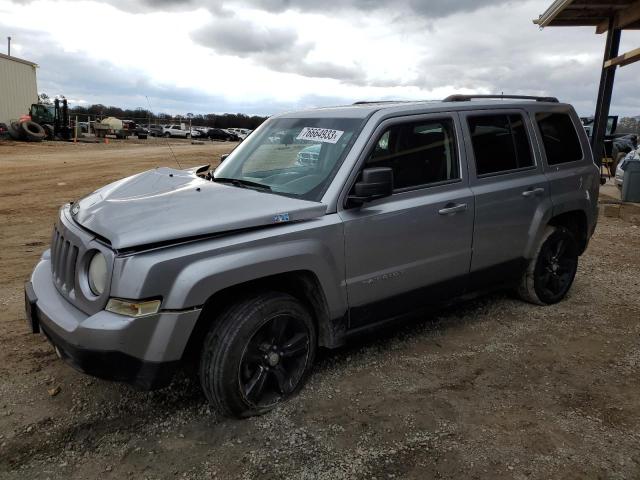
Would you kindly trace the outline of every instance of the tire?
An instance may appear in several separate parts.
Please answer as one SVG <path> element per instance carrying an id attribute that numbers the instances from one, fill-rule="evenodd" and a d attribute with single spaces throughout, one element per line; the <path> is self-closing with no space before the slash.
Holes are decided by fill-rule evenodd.
<path id="1" fill-rule="evenodd" d="M 564 298 L 573 284 L 578 264 L 578 246 L 574 237 L 566 228 L 548 226 L 545 232 L 534 257 L 530 262 L 523 276 L 518 289 L 518 294 L 520 298 L 528 302 L 540 305 L 549 305 L 557 303 Z"/>
<path id="2" fill-rule="evenodd" d="M 8 132 L 10 136 L 13 140 L 23 140 L 24 138 L 24 134 L 22 129 L 19 123 L 15 122 L 12 122 L 8 127 Z"/>
<path id="3" fill-rule="evenodd" d="M 316 350 L 316 333 L 311 315 L 298 300 L 287 294 L 275 292 L 254 295 L 231 306 L 218 317 L 205 339 L 200 357 L 199 374 L 202 387 L 206 397 L 223 415 L 241 418 L 263 414 L 297 393 L 303 385 L 313 364 Z"/>
<path id="4" fill-rule="evenodd" d="M 46 139 L 50 140 L 54 139 L 55 131 L 53 126 L 49 124 L 44 124 L 43 127 L 45 131 L 46 135 Z"/>
<path id="5" fill-rule="evenodd" d="M 165 138 L 170 138 L 171 136 L 172 135 L 168 132 L 167 131 L 164 135 Z"/>
<path id="6" fill-rule="evenodd" d="M 23 134 L 27 141 L 34 142 L 38 142 L 42 141 L 46 137 L 46 133 L 43 127 L 36 123 L 32 121 L 25 121 L 20 124 Z"/>

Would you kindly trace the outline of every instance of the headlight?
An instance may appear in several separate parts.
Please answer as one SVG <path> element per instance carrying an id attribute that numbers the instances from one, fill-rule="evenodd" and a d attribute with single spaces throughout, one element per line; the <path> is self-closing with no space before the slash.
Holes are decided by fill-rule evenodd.
<path id="1" fill-rule="evenodd" d="M 139 301 L 131 301 L 114 298 L 110 298 L 107 304 L 106 310 L 114 313 L 131 317 L 139 317 L 154 314 L 158 312 L 160 308 L 161 302 L 160 300 Z"/>
<path id="2" fill-rule="evenodd" d="M 90 262 L 88 270 L 88 280 L 91 291 L 98 296 L 102 295 L 105 289 L 107 278 L 107 263 L 105 257 L 101 252 L 95 253 Z"/>

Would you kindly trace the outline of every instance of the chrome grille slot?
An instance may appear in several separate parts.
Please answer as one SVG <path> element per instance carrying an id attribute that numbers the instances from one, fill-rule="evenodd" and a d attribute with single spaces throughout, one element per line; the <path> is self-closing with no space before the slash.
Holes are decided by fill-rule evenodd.
<path id="1" fill-rule="evenodd" d="M 68 269 L 66 277 L 68 279 L 68 289 L 73 290 L 75 283 L 75 279 L 76 267 L 79 250 L 77 246 L 73 245 L 69 257 L 68 264 Z"/>
<path id="2" fill-rule="evenodd" d="M 87 263 L 95 252 L 99 251 L 105 256 L 107 263 L 107 284 L 110 283 L 114 258 L 114 252 L 104 242 L 97 240 L 95 236 L 79 227 L 70 216 L 70 207 L 68 205 L 61 210 L 60 217 L 53 229 L 50 251 L 50 261 L 53 283 L 59 294 L 84 313 L 92 315 L 104 309 L 109 297 L 109 292 L 105 291 L 103 295 L 97 296 L 90 291 L 86 271 Z"/>
<path id="3" fill-rule="evenodd" d="M 68 240 L 55 228 L 52 240 L 51 251 L 51 264 L 53 280 L 61 290 L 68 292 L 74 289 L 75 281 L 76 264 L 78 259 L 79 249 Z"/>

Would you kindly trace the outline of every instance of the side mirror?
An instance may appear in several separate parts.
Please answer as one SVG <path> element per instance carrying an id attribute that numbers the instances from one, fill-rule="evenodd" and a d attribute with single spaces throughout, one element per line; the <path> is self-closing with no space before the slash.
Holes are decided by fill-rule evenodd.
<path id="1" fill-rule="evenodd" d="M 220 163 L 222 163 L 228 158 L 229 154 L 225 154 L 220 157 Z"/>
<path id="2" fill-rule="evenodd" d="M 354 185 L 353 193 L 347 199 L 355 204 L 361 204 L 391 195 L 393 190 L 393 170 L 388 167 L 380 167 L 376 168 L 367 168 L 362 171 L 361 180 Z"/>

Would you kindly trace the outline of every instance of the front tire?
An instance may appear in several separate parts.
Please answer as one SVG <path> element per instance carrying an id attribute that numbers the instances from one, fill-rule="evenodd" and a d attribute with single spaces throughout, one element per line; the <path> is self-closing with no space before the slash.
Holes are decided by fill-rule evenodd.
<path id="1" fill-rule="evenodd" d="M 542 305 L 556 304 L 564 298 L 573 284 L 578 264 L 578 248 L 575 238 L 566 228 L 548 226 L 544 233 L 542 240 L 536 254 L 529 264 L 522 278 L 518 291 L 520 298 L 531 303 Z"/>
<path id="2" fill-rule="evenodd" d="M 217 319 L 205 339 L 201 354 L 199 371 L 202 388 L 208 400 L 224 415 L 242 418 L 265 413 L 280 403 L 296 394 L 302 387 L 312 366 L 316 351 L 316 332 L 310 312 L 295 298 L 285 293 L 271 292 L 254 295 L 231 306 Z"/>

